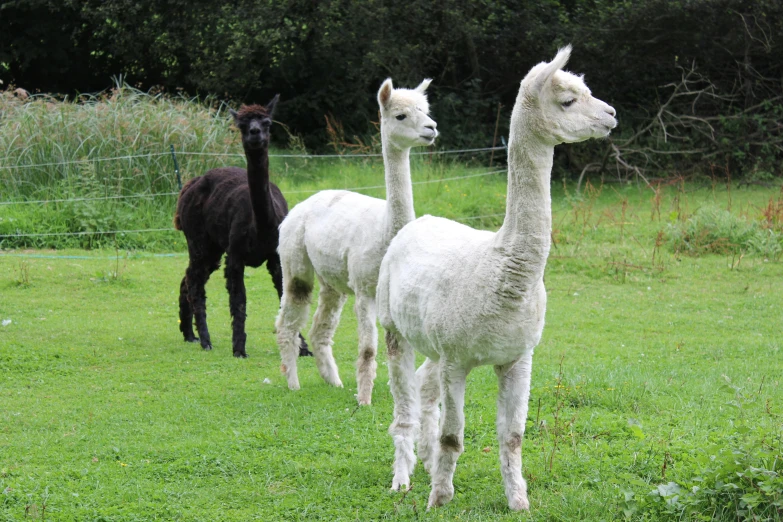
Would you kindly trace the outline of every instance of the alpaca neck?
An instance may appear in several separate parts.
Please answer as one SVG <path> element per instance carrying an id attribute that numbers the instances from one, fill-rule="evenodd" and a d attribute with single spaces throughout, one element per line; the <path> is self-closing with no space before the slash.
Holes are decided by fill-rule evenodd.
<path id="1" fill-rule="evenodd" d="M 257 223 L 266 223 L 271 221 L 274 215 L 270 191 L 268 149 L 245 149 L 247 164 L 247 175 L 250 194 L 254 217 Z"/>
<path id="2" fill-rule="evenodd" d="M 517 102 L 512 119 L 508 159 L 509 167 L 506 212 L 504 222 L 496 236 L 494 246 L 504 259 L 504 267 L 512 295 L 517 297 L 524 296 L 536 283 L 542 279 L 550 247 L 551 233 L 551 206 L 550 183 L 554 146 L 543 143 L 532 133 L 525 114 Z"/>
<path id="3" fill-rule="evenodd" d="M 385 173 L 386 193 L 387 200 L 384 227 L 387 243 L 391 241 L 400 229 L 415 218 L 410 171 L 410 148 L 398 148 L 392 144 L 384 136 L 383 145 L 383 153 Z"/>

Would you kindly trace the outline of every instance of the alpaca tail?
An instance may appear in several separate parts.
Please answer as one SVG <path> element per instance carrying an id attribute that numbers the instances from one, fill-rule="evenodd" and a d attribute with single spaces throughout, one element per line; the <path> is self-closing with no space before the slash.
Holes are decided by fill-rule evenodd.
<path id="1" fill-rule="evenodd" d="M 200 177 L 196 177 L 187 181 L 181 190 L 178 197 L 177 208 L 174 215 L 173 220 L 173 225 L 176 230 L 182 230 L 182 226 L 180 216 L 180 204 L 183 198 L 191 187 L 195 185 L 196 180 L 201 179 Z"/>

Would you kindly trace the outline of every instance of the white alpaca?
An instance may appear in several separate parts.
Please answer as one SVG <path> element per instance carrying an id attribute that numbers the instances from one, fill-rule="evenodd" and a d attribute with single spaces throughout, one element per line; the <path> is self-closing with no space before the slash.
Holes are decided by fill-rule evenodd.
<path id="1" fill-rule="evenodd" d="M 499 381 L 497 424 L 501 469 L 509 505 L 513 510 L 529 509 L 526 487 L 521 471 L 521 447 L 528 407 L 532 356 L 543 330 L 546 301 L 543 277 L 550 246 L 551 218 L 550 179 L 554 147 L 559 144 L 607 136 L 616 125 L 614 108 L 592 97 L 582 78 L 561 70 L 570 56 L 570 46 L 560 50 L 552 62 L 537 64 L 523 80 L 511 117 L 507 206 L 503 227 L 496 233 L 476 230 L 446 219 L 425 216 L 406 225 L 393 240 L 382 263 L 377 293 L 378 315 L 386 333 L 391 388 L 395 402 L 393 422 L 389 430 L 395 445 L 393 489 L 408 488 L 415 461 L 413 443 L 421 417 L 418 452 L 433 479 L 429 507 L 445 504 L 453 497 L 452 477 L 463 446 L 465 380 L 470 370 L 478 365 L 493 365 Z M 414 348 L 429 358 L 414 375 Z M 444 406 L 438 434 L 438 399 Z"/>
<path id="2" fill-rule="evenodd" d="M 348 294 L 356 294 L 354 310 L 357 316 L 359 341 L 357 366 L 358 402 L 363 405 L 370 404 L 376 371 L 377 336 L 375 294 L 381 261 L 391 240 L 404 225 L 415 219 L 410 172 L 410 148 L 431 145 L 437 136 L 436 123 L 428 116 L 429 106 L 425 92 L 431 81 L 427 78 L 415 89 L 394 89 L 390 78 L 379 89 L 380 122 L 387 196 L 387 201 L 343 190 L 329 190 L 320 192 L 297 205 L 288 215 L 280 227 L 279 251 L 283 272 L 284 289 L 277 321 L 277 338 L 282 360 L 281 370 L 285 373 L 290 390 L 298 390 L 299 386 L 296 363 L 299 350 L 298 334 L 307 322 L 314 275 L 318 277 L 320 285 L 319 299 L 309 337 L 319 372 L 326 382 L 335 386 L 343 386 L 332 354 L 332 338 Z"/>

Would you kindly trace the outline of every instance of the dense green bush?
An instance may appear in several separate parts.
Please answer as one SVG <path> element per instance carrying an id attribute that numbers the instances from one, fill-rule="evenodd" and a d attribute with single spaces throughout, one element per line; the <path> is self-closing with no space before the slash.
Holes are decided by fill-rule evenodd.
<path id="1" fill-rule="evenodd" d="M 684 222 L 670 225 L 669 232 L 670 245 L 674 251 L 694 255 L 709 253 L 727 254 L 732 253 L 748 253 L 775 259 L 779 258 L 783 252 L 783 233 L 778 229 L 764 227 L 756 221 L 748 222 L 726 210 L 709 207 L 703 207 Z"/>

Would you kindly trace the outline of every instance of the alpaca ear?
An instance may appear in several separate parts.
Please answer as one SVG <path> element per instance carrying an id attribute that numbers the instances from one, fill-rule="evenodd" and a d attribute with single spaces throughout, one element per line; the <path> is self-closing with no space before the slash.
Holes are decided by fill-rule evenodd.
<path id="1" fill-rule="evenodd" d="M 573 47 L 569 44 L 568 45 L 560 49 L 554 59 L 543 67 L 535 81 L 535 85 L 536 91 L 540 92 L 543 88 L 557 71 L 562 69 L 568 62 Z"/>
<path id="2" fill-rule="evenodd" d="M 422 81 L 414 90 L 420 93 L 424 93 L 432 82 L 432 79 L 427 78 Z"/>
<path id="3" fill-rule="evenodd" d="M 270 118 L 271 118 L 275 110 L 277 103 L 279 100 L 279 94 L 276 94 L 273 98 L 265 107 Z"/>
<path id="4" fill-rule="evenodd" d="M 393 86 L 391 78 L 387 78 L 383 83 L 378 92 L 378 100 L 380 107 L 386 109 L 390 100 L 393 89 Z"/>
<path id="5" fill-rule="evenodd" d="M 238 117 L 238 113 L 234 110 L 230 108 L 228 110 L 229 113 L 232 117 L 235 123 L 237 121 Z"/>

